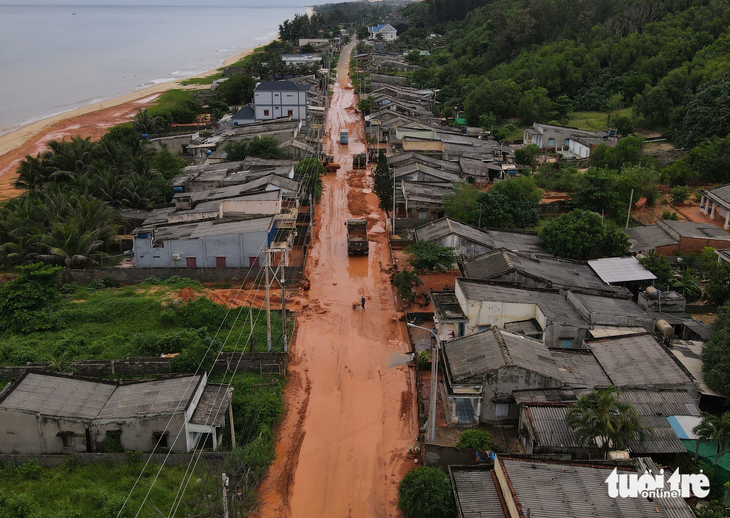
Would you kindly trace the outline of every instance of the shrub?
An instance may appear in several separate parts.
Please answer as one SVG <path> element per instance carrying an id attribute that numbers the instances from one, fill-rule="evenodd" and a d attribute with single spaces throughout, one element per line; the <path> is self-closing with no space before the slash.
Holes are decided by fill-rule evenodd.
<path id="1" fill-rule="evenodd" d="M 416 297 L 412 290 L 412 286 L 415 282 L 416 285 L 422 285 L 423 282 L 414 271 L 404 270 L 394 276 L 393 283 L 402 299 L 412 300 Z"/>
<path id="2" fill-rule="evenodd" d="M 490 449 L 491 443 L 491 436 L 489 432 L 477 429 L 468 429 L 461 433 L 455 445 L 457 449 L 488 450 Z"/>
<path id="3" fill-rule="evenodd" d="M 215 303 L 206 297 L 202 297 L 196 300 L 192 300 L 183 306 L 181 312 L 182 320 L 186 327 L 195 328 L 204 328 L 209 331 L 213 332 L 217 331 L 228 315 L 227 309 L 221 305 Z"/>
<path id="4" fill-rule="evenodd" d="M 421 466 L 407 473 L 401 482 L 398 489 L 399 495 L 398 508 L 403 514 L 405 518 L 452 518 L 456 512 L 456 508 L 449 478 L 447 474 L 437 468 Z"/>
<path id="5" fill-rule="evenodd" d="M 670 192 L 671 194 L 672 200 L 674 204 L 682 204 L 690 197 L 691 193 L 691 189 L 687 186 L 677 186 L 672 188 Z"/>
<path id="6" fill-rule="evenodd" d="M 409 260 L 416 270 L 432 270 L 447 271 L 453 267 L 457 259 L 453 248 L 441 246 L 432 241 L 422 240 L 405 248 L 405 252 L 412 256 Z"/>
<path id="7" fill-rule="evenodd" d="M 29 480 L 36 480 L 40 478 L 43 472 L 43 469 L 37 460 L 32 460 L 24 464 L 16 466 L 16 472 L 18 476 L 24 479 Z"/>

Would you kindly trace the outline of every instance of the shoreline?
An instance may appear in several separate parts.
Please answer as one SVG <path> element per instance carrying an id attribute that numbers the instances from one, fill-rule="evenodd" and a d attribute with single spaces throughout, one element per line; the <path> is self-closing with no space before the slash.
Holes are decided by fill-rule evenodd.
<path id="1" fill-rule="evenodd" d="M 27 155 L 34 155 L 42 151 L 48 141 L 61 139 L 68 136 L 78 136 L 97 138 L 109 128 L 125 121 L 138 109 L 147 106 L 163 93 L 173 89 L 195 90 L 205 88 L 205 85 L 181 85 L 190 79 L 207 77 L 218 73 L 219 69 L 230 65 L 254 53 L 255 49 L 267 45 L 276 39 L 249 48 L 225 59 L 216 67 L 196 75 L 178 79 L 146 87 L 115 97 L 80 107 L 27 124 L 13 131 L 0 135 L 0 201 L 16 196 L 22 192 L 12 187 L 14 174 L 18 163 Z"/>

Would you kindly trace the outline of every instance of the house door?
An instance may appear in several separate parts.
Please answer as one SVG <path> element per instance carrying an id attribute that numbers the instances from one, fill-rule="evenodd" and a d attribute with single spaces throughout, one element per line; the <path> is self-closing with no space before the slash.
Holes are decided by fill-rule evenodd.
<path id="1" fill-rule="evenodd" d="M 187 268 L 196 268 L 197 266 L 196 257 L 186 257 L 186 264 Z"/>
<path id="2" fill-rule="evenodd" d="M 259 257 L 257 256 L 255 257 L 249 257 L 249 266 L 252 267 L 258 267 L 260 266 L 259 261 Z"/>
<path id="3" fill-rule="evenodd" d="M 216 267 L 219 268 L 226 268 L 226 257 L 216 257 Z"/>

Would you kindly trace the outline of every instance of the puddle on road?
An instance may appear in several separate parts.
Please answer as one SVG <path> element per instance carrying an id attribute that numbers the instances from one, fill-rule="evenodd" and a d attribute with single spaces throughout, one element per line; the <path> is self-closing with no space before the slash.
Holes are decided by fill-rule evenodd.
<path id="1" fill-rule="evenodd" d="M 349 256 L 348 268 L 348 272 L 351 278 L 362 278 L 367 277 L 368 273 L 368 256 Z"/>

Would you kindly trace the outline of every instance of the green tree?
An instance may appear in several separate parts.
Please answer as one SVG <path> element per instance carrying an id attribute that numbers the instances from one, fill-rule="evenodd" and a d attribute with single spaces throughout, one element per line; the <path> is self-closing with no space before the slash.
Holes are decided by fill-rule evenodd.
<path id="1" fill-rule="evenodd" d="M 547 122 L 552 118 L 553 112 L 553 105 L 549 98 L 547 89 L 538 87 L 524 92 L 521 96 L 517 106 L 516 111 L 522 125 L 530 125 L 535 122 Z"/>
<path id="2" fill-rule="evenodd" d="M 411 255 L 409 261 L 416 270 L 436 270 L 444 272 L 450 270 L 457 263 L 457 259 L 454 247 L 446 247 L 438 245 L 435 241 L 421 240 L 412 245 L 406 247 L 405 252 Z"/>
<path id="3" fill-rule="evenodd" d="M 715 442 L 717 445 L 717 450 L 713 465 L 717 465 L 719 459 L 727 450 L 730 445 L 730 412 L 725 412 L 720 416 L 715 415 L 708 413 L 703 413 L 701 422 L 692 431 L 699 436 L 696 446 L 698 450 L 700 442 Z"/>
<path id="4" fill-rule="evenodd" d="M 159 151 L 155 155 L 151 165 L 153 169 L 157 171 L 166 179 L 170 179 L 182 173 L 182 170 L 187 166 L 187 162 L 182 158 L 171 152 L 167 146 L 163 145 Z"/>
<path id="5" fill-rule="evenodd" d="M 415 294 L 413 293 L 412 288 L 415 285 L 421 285 L 424 283 L 415 271 L 406 270 L 402 270 L 393 277 L 392 283 L 396 288 L 401 298 L 407 300 L 412 300 L 415 298 Z"/>
<path id="6" fill-rule="evenodd" d="M 723 395 L 730 396 L 730 305 L 726 303 L 719 308 L 718 316 L 714 325 L 714 331 L 710 339 L 705 342 L 701 353 L 702 367 L 706 381 L 709 387 Z"/>
<path id="7" fill-rule="evenodd" d="M 461 433 L 455 445 L 457 449 L 489 450 L 492 442 L 490 433 L 486 431 L 477 429 L 468 429 L 461 432 Z"/>
<path id="8" fill-rule="evenodd" d="M 22 320 L 43 310 L 54 305 L 59 298 L 58 285 L 58 273 L 62 268 L 41 263 L 36 263 L 18 267 L 19 277 L 0 286 L 0 330 L 18 331 Z"/>
<path id="9" fill-rule="evenodd" d="M 540 232 L 540 236 L 549 252 L 562 257 L 577 259 L 585 259 L 593 257 L 599 257 L 604 253 L 614 255 L 625 255 L 628 250 L 628 237 L 622 231 L 608 227 L 599 215 L 592 212 L 580 210 L 574 210 L 569 213 L 561 215 L 549 221 Z"/>
<path id="10" fill-rule="evenodd" d="M 632 121 L 630 117 L 623 116 L 619 116 L 614 118 L 613 124 L 615 127 L 617 132 L 620 137 L 625 137 L 630 135 L 634 130 L 634 126 Z"/>
<path id="11" fill-rule="evenodd" d="M 536 159 L 540 154 L 540 150 L 538 146 L 534 144 L 530 144 L 522 148 L 515 150 L 515 160 L 517 164 L 525 165 L 530 166 L 534 164 Z"/>
<path id="12" fill-rule="evenodd" d="M 675 205 L 681 205 L 690 197 L 691 193 L 691 189 L 687 186 L 677 186 L 672 188 L 670 192 L 672 200 Z"/>
<path id="13" fill-rule="evenodd" d="M 321 176 L 326 173 L 326 168 L 316 157 L 310 157 L 299 161 L 295 167 L 295 174 L 304 181 L 307 194 L 311 196 L 316 200 L 320 200 L 322 189 L 322 183 Z"/>
<path id="14" fill-rule="evenodd" d="M 399 495 L 398 508 L 405 518 L 450 518 L 455 514 L 456 509 L 449 477 L 446 473 L 436 468 L 423 466 L 411 471 L 405 475 L 398 488 Z"/>
<path id="15" fill-rule="evenodd" d="M 239 106 L 251 102 L 253 98 L 253 91 L 257 82 L 249 75 L 245 74 L 232 74 L 227 80 L 219 85 L 213 94 L 215 99 L 218 99 L 229 106 Z"/>
<path id="16" fill-rule="evenodd" d="M 615 214 L 619 208 L 617 188 L 617 175 L 612 171 L 605 169 L 590 168 L 581 178 L 578 188 L 575 193 L 571 198 L 570 205 L 575 208 L 595 212 L 601 214 Z"/>
<path id="17" fill-rule="evenodd" d="M 652 250 L 648 255 L 640 260 L 641 264 L 648 270 L 656 276 L 655 284 L 659 289 L 664 290 L 673 289 L 676 285 L 672 267 L 668 260 L 663 256 L 657 254 Z"/>
<path id="18" fill-rule="evenodd" d="M 139 134 L 146 134 L 150 135 L 162 130 L 163 124 L 159 116 L 151 114 L 147 109 L 139 109 L 133 118 L 134 129 Z"/>
<path id="19" fill-rule="evenodd" d="M 531 177 L 519 177 L 497 183 L 486 192 L 481 194 L 478 199 L 479 207 L 479 219 L 483 227 L 498 228 L 511 228 L 524 229 L 536 226 L 539 220 L 538 207 L 542 194 Z"/>
<path id="20" fill-rule="evenodd" d="M 382 151 L 379 154 L 376 168 L 374 172 L 374 185 L 373 190 L 380 200 L 380 208 L 387 211 L 392 210 L 393 200 L 393 180 L 390 174 L 387 158 Z"/>
<path id="21" fill-rule="evenodd" d="M 680 107 L 675 115 L 677 122 L 674 138 L 678 145 L 689 148 L 695 146 L 703 140 L 714 137 L 725 138 L 730 132 L 730 74 L 726 73 L 714 81 L 702 85 L 690 99 Z"/>
<path id="22" fill-rule="evenodd" d="M 480 189 L 473 185 L 461 182 L 454 182 L 454 193 L 444 195 L 444 212 L 449 217 L 467 224 L 476 226 L 479 221 L 479 196 L 482 194 Z"/>
<path id="23" fill-rule="evenodd" d="M 573 111 L 573 104 L 571 100 L 567 95 L 564 94 L 559 96 L 555 99 L 553 103 L 553 107 L 555 111 L 554 115 L 556 120 L 561 124 L 566 125 L 569 120 L 569 113 Z"/>
<path id="24" fill-rule="evenodd" d="M 576 442 L 582 446 L 597 447 L 605 454 L 612 449 L 622 450 L 627 448 L 630 441 L 637 440 L 641 445 L 651 431 L 644 426 L 638 413 L 632 405 L 619 401 L 619 390 L 613 387 L 603 389 L 599 389 L 580 397 L 576 403 L 571 406 L 567 413 L 566 418 L 568 423 L 574 431 Z"/>

